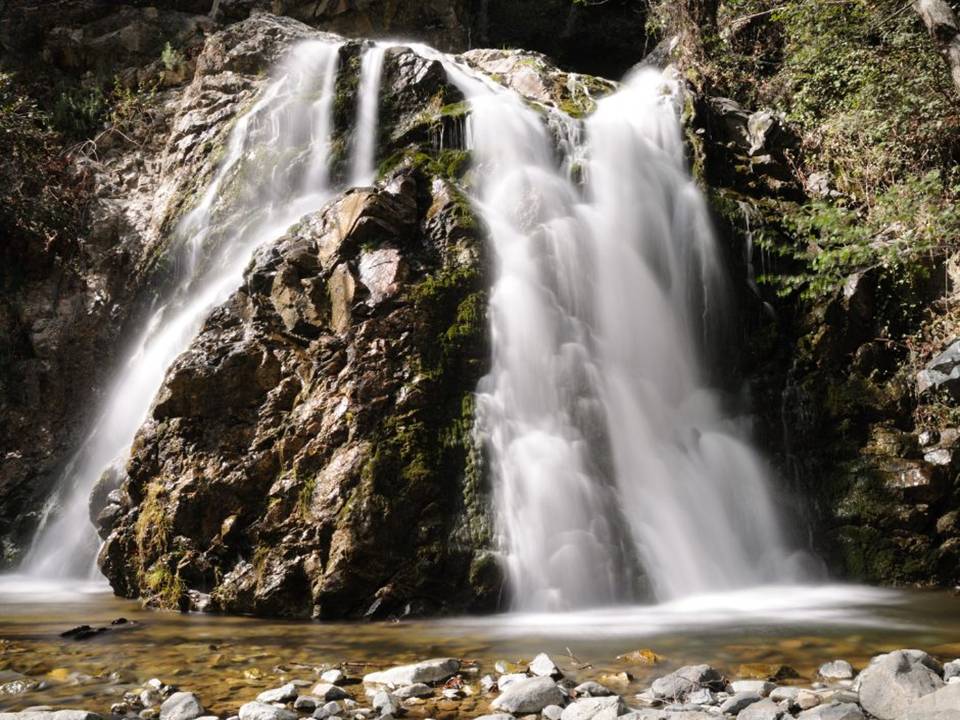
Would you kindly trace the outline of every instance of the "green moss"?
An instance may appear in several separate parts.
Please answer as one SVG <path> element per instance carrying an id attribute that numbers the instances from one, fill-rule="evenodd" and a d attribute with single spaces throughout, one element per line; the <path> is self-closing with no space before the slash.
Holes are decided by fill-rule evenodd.
<path id="1" fill-rule="evenodd" d="M 411 521 L 401 519 L 407 509 L 415 510 L 419 530 L 412 542 L 413 577 L 420 581 L 435 577 L 439 564 L 457 551 L 450 543 L 450 535 L 475 537 L 474 547 L 489 541 L 478 449 L 472 431 L 474 418 L 473 391 L 486 362 L 483 279 L 478 269 L 443 268 L 408 290 L 406 300 L 413 305 L 415 348 L 416 392 L 429 399 L 410 410 L 385 417 L 372 438 L 372 454 L 361 471 L 361 479 L 342 512 L 344 521 L 361 505 L 367 512 L 382 506 L 383 526 Z M 468 527 L 456 524 L 465 520 Z"/>
<path id="2" fill-rule="evenodd" d="M 394 153 L 382 161 L 378 167 L 378 179 L 384 178 L 401 166 L 419 168 L 429 175 L 451 180 L 459 180 L 464 176 L 469 167 L 470 161 L 470 155 L 467 151 L 455 149 L 446 149 L 433 153 L 424 152 L 416 146 L 409 146 Z"/>
<path id="3" fill-rule="evenodd" d="M 470 105 L 468 101 L 458 101 L 460 102 L 450 103 L 442 106 L 439 111 L 438 115 L 445 117 L 464 117 L 470 113 Z"/>
<path id="4" fill-rule="evenodd" d="M 170 571 L 166 564 L 158 562 L 144 576 L 144 584 L 161 607 L 169 609 L 178 609 L 188 588 L 179 575 Z"/>
<path id="5" fill-rule="evenodd" d="M 156 558 L 165 552 L 168 548 L 172 526 L 172 522 L 165 510 L 165 492 L 161 483 L 151 483 L 148 487 L 144 499 L 140 505 L 140 511 L 135 524 L 135 531 L 134 536 L 139 550 L 138 557 L 142 563 Z"/>

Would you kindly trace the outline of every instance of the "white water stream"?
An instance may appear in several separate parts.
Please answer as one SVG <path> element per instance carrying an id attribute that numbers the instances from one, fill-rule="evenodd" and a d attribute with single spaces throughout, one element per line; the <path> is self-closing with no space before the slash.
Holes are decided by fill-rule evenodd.
<path id="1" fill-rule="evenodd" d="M 603 100 L 581 130 L 557 114 L 549 124 L 512 94 L 448 68 L 471 104 L 469 140 L 477 168 L 475 202 L 487 226 L 496 260 L 496 278 L 489 297 L 493 366 L 479 391 L 478 420 L 491 451 L 498 526 L 508 567 L 514 609 L 561 610 L 636 600 L 647 588 L 660 601 L 706 592 L 802 579 L 802 561 L 789 552 L 771 496 L 766 467 L 707 385 L 708 342 L 725 320 L 723 270 L 703 198 L 685 169 L 676 85 L 656 71 L 645 69 L 629 77 L 618 92 Z M 576 182 L 570 169 L 584 156 L 583 183 Z M 568 156 L 557 158 L 558 145 Z"/>
<path id="2" fill-rule="evenodd" d="M 144 421 L 169 365 L 187 348 L 212 309 L 226 300 L 241 284 L 244 269 L 259 246 L 278 237 L 303 214 L 320 208 L 332 196 L 328 165 L 334 91 L 339 44 L 320 40 L 296 45 L 253 107 L 238 120 L 229 138 L 226 156 L 199 203 L 182 221 L 177 233 L 186 248 L 187 266 L 181 282 L 164 305 L 151 316 L 133 350 L 114 379 L 95 424 L 66 470 L 22 569 L 31 576 L 51 578 L 82 577 L 97 573 L 94 563 L 98 542 L 87 513 L 90 491 L 107 468 L 125 465 L 134 434 Z"/>
<path id="3" fill-rule="evenodd" d="M 350 185 L 361 186 L 369 185 L 374 181 L 376 173 L 376 154 L 379 131 L 379 102 L 382 71 L 387 45 L 377 44 L 368 49 L 362 56 L 358 95 L 359 99 L 355 140 L 350 181 Z"/>

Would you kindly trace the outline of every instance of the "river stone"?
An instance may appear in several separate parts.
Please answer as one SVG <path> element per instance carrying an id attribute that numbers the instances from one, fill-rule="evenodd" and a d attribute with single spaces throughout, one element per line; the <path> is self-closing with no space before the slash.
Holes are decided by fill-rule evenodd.
<path id="1" fill-rule="evenodd" d="M 801 710 L 808 710 L 821 704 L 821 698 L 819 694 L 810 690 L 802 689 L 797 694 L 794 703 Z"/>
<path id="2" fill-rule="evenodd" d="M 562 673 L 549 656 L 544 653 L 539 653 L 529 665 L 528 670 L 532 675 L 540 677 L 549 677 L 558 678 L 562 677 Z"/>
<path id="3" fill-rule="evenodd" d="M 561 720 L 591 720 L 603 713 L 602 717 L 606 717 L 612 713 L 612 717 L 616 717 L 626 709 L 619 696 L 607 696 L 605 697 L 595 697 L 579 699 L 567 706 L 561 714 Z"/>
<path id="4" fill-rule="evenodd" d="M 541 714 L 544 720 L 560 720 L 563 710 L 563 708 L 557 705 L 550 705 L 542 709 Z"/>
<path id="5" fill-rule="evenodd" d="M 196 695 L 189 692 L 175 692 L 166 699 L 162 704 L 160 708 L 160 720 L 195 720 L 204 714 L 204 709 Z"/>
<path id="6" fill-rule="evenodd" d="M 335 701 L 330 701 L 323 706 L 318 708 L 314 711 L 313 716 L 316 720 L 323 720 L 338 715 L 341 711 L 341 707 L 339 703 Z"/>
<path id="7" fill-rule="evenodd" d="M 514 716 L 510 714 L 502 713 L 496 713 L 480 716 L 474 720 L 515 720 Z"/>
<path id="8" fill-rule="evenodd" d="M 800 690 L 798 687 L 785 686 L 775 688 L 768 697 L 773 701 L 778 703 L 783 701 L 794 702 Z"/>
<path id="9" fill-rule="evenodd" d="M 718 671 L 705 664 L 691 666 L 685 666 L 672 673 L 655 680 L 652 685 L 652 691 L 657 697 L 675 700 L 683 700 L 692 692 L 705 687 L 712 690 L 718 691 L 723 689 L 725 684 L 723 677 Z"/>
<path id="10" fill-rule="evenodd" d="M 349 694 L 341 688 L 335 685 L 328 683 L 318 683 L 313 689 L 311 693 L 314 696 L 326 702 L 334 701 L 348 698 Z"/>
<path id="11" fill-rule="evenodd" d="M 433 694 L 433 689 L 428 685 L 421 683 L 417 683 L 415 684 L 401 687 L 394 691 L 394 693 L 398 698 L 405 699 L 416 697 L 427 697 Z"/>
<path id="12" fill-rule="evenodd" d="M 737 680 L 732 682 L 730 686 L 734 694 L 741 693 L 752 692 L 764 697 L 768 696 L 776 688 L 775 684 L 765 680 L 750 679 L 748 680 Z"/>
<path id="13" fill-rule="evenodd" d="M 497 686 L 500 691 L 503 691 L 512 684 L 516 682 L 528 679 L 528 675 L 521 673 L 511 673 L 500 676 L 497 681 Z"/>
<path id="14" fill-rule="evenodd" d="M 661 709 L 644 709 L 629 712 L 616 718 L 616 720 L 717 720 L 718 715 L 707 711 L 701 710 L 681 711 Z"/>
<path id="15" fill-rule="evenodd" d="M 960 677 L 960 659 L 956 659 L 944 664 L 944 680 L 948 682 L 951 678 Z"/>
<path id="16" fill-rule="evenodd" d="M 549 705 L 562 705 L 565 699 L 563 693 L 553 680 L 548 677 L 537 677 L 522 680 L 513 683 L 491 703 L 491 708 L 517 714 L 538 713 L 545 707 Z"/>
<path id="17" fill-rule="evenodd" d="M 764 698 L 747 706 L 737 716 L 738 720 L 780 720 L 787 717 L 783 708 L 773 701 L 768 698 Z"/>
<path id="18" fill-rule="evenodd" d="M 717 703 L 717 698 L 714 692 L 706 688 L 702 688 L 691 693 L 687 697 L 687 702 L 696 705 L 713 705 Z"/>
<path id="19" fill-rule="evenodd" d="M 819 676 L 827 680 L 848 680 L 854 678 L 854 671 L 852 665 L 848 662 L 844 660 L 836 660 L 822 664 L 818 671 Z"/>
<path id="20" fill-rule="evenodd" d="M 720 706 L 721 712 L 735 715 L 749 706 L 761 700 L 761 695 L 756 692 L 742 691 L 736 693 L 724 701 Z"/>
<path id="21" fill-rule="evenodd" d="M 81 710 L 59 710 L 57 711 L 33 711 L 11 712 L 0 712 L 0 720 L 103 720 L 100 715 L 92 712 Z"/>
<path id="22" fill-rule="evenodd" d="M 146 708 L 157 706 L 164 700 L 159 689 L 153 687 L 149 687 L 140 692 L 139 697 L 140 703 Z"/>
<path id="23" fill-rule="evenodd" d="M 297 720 L 298 717 L 296 713 L 286 709 L 265 703 L 255 701 L 244 704 L 240 707 L 239 714 L 240 720 Z"/>
<path id="24" fill-rule="evenodd" d="M 297 686 L 293 683 L 288 683 L 280 687 L 267 690 L 260 693 L 257 697 L 257 701 L 263 703 L 286 703 L 294 700 L 298 697 L 299 693 Z"/>
<path id="25" fill-rule="evenodd" d="M 384 691 L 379 691 L 374 696 L 372 700 L 372 705 L 374 709 L 380 716 L 391 715 L 398 715 L 401 711 L 401 704 L 399 698 L 388 692 Z"/>
<path id="26" fill-rule="evenodd" d="M 864 720 L 864 715 L 859 706 L 853 703 L 831 703 L 822 705 L 803 711 L 797 716 L 797 720 Z"/>
<path id="27" fill-rule="evenodd" d="M 385 685 L 391 687 L 399 687 L 421 683 L 430 683 L 445 680 L 455 674 L 461 668 L 458 660 L 451 658 L 436 658 L 408 665 L 394 667 L 387 670 L 367 674 L 363 678 L 364 683 Z"/>
<path id="28" fill-rule="evenodd" d="M 578 696 L 603 697 L 614 695 L 615 693 L 600 683 L 593 681 L 586 681 L 573 688 Z"/>
<path id="29" fill-rule="evenodd" d="M 960 720 L 960 684 L 951 683 L 913 702 L 908 709 L 903 720 Z"/>
<path id="30" fill-rule="evenodd" d="M 336 667 L 323 672 L 320 676 L 320 680 L 323 682 L 336 685 L 340 685 L 346 681 L 346 676 L 344 672 Z"/>
<path id="31" fill-rule="evenodd" d="M 857 684 L 860 702 L 863 709 L 880 720 L 901 720 L 906 711 L 920 698 L 933 692 L 944 685 L 939 673 L 943 667 L 924 652 L 912 650 L 899 650 L 872 658 L 870 665 L 860 673 Z"/>
<path id="32" fill-rule="evenodd" d="M 294 709 L 311 713 L 319 707 L 322 701 L 317 697 L 310 695 L 301 695 L 296 698 L 293 704 Z"/>

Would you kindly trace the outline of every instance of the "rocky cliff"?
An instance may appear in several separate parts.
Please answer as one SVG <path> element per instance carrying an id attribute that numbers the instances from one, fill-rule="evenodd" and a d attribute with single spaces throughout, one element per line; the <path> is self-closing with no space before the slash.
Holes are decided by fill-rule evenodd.
<path id="1" fill-rule="evenodd" d="M 841 6 L 789 2 L 772 10 L 758 2 L 723 3 L 692 41 L 683 17 L 660 14 L 688 44 L 679 49 L 699 98 L 690 106 L 695 164 L 710 192 L 718 224 L 729 240 L 731 270 L 740 287 L 742 336 L 738 375 L 747 378 L 752 407 L 758 412 L 757 436 L 778 462 L 790 516 L 835 575 L 886 585 L 956 585 L 960 544 L 956 518 L 959 501 L 956 401 L 952 393 L 957 322 L 957 256 L 960 222 L 956 209 L 960 128 L 956 121 L 957 93 L 920 17 L 900 6 L 878 0 Z"/>
<path id="2" fill-rule="evenodd" d="M 476 224 L 458 186 L 459 150 L 435 154 L 429 143 L 450 116 L 441 110 L 459 100 L 437 64 L 400 48 L 387 54 L 382 105 L 394 155 L 378 187 L 351 189 L 259 253 L 246 273 L 243 287 L 212 315 L 188 351 L 173 366 L 135 443 L 122 492 L 99 515 L 104 544 L 100 564 L 120 595 L 146 596 L 167 607 L 192 602 L 232 612 L 330 617 L 436 612 L 449 607 L 489 608 L 496 603 L 499 584 L 489 545 L 486 492 L 477 445 L 472 436 L 472 393 L 486 363 L 484 316 L 485 263 Z M 224 61 L 239 46 L 261 47 L 258 35 L 272 30 L 275 21 L 264 15 L 209 39 L 194 84 L 217 84 L 238 65 Z M 342 46 L 347 76 L 341 79 L 344 107 L 355 108 L 357 44 Z"/>

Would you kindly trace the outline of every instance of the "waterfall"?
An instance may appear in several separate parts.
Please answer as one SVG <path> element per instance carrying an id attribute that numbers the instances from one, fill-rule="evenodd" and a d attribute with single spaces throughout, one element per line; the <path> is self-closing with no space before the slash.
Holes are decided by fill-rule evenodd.
<path id="1" fill-rule="evenodd" d="M 386 46 L 375 44 L 362 55 L 358 99 L 358 110 L 355 131 L 355 144 L 350 179 L 350 184 L 357 186 L 367 185 L 373 182 L 376 174 L 376 153 L 379 127 L 378 116 L 381 78 Z"/>
<path id="2" fill-rule="evenodd" d="M 725 320 L 724 278 L 704 199 L 685 169 L 676 84 L 649 68 L 629 77 L 618 92 L 600 102 L 580 133 L 569 118 L 553 112 L 547 122 L 512 94 L 448 65 L 448 70 L 470 102 L 470 144 L 477 174 L 473 200 L 488 228 L 496 266 L 489 308 L 493 369 L 478 388 L 478 426 L 488 443 L 494 476 L 495 512 L 516 609 L 555 610 L 636 600 L 646 588 L 660 601 L 702 592 L 795 580 L 799 572 L 781 534 L 765 466 L 734 418 L 726 416 L 708 381 L 708 342 Z M 574 181 L 572 167 L 582 156 L 582 183 Z"/>
<path id="3" fill-rule="evenodd" d="M 703 198 L 685 169 L 675 81 L 649 69 L 634 74 L 582 124 L 551 108 L 534 109 L 515 93 L 424 45 L 410 45 L 420 54 L 440 61 L 471 106 L 463 134 L 473 157 L 471 200 L 486 226 L 496 267 L 490 294 L 491 369 L 477 390 L 477 425 L 489 448 L 494 487 L 496 524 L 516 608 L 557 610 L 632 601 L 650 592 L 660 600 L 795 578 L 794 563 L 782 536 L 765 465 L 710 386 L 709 357 L 726 316 L 723 268 Z M 238 287 L 253 252 L 331 198 L 330 160 L 333 105 L 340 46 L 318 39 L 295 46 L 251 110 L 239 119 L 229 137 L 226 156 L 200 200 L 177 228 L 187 267 L 181 282 L 144 325 L 133 351 L 111 385 L 98 421 L 70 463 L 24 567 L 31 574 L 50 578 L 89 572 L 98 543 L 86 517 L 89 493 L 106 469 L 122 470 L 132 442 L 172 361 L 186 349 L 209 313 Z M 373 45 L 362 56 L 350 183 L 367 184 L 375 179 L 379 96 L 386 45 Z"/>
<path id="4" fill-rule="evenodd" d="M 105 470 L 124 467 L 136 432 L 145 419 L 169 365 L 187 348 L 211 310 L 226 300 L 241 284 L 244 269 L 259 246 L 277 237 L 305 213 L 320 209 L 332 195 L 328 166 L 334 90 L 340 44 L 318 39 L 295 45 L 253 107 L 238 120 L 228 139 L 226 155 L 197 205 L 181 222 L 176 233 L 186 260 L 182 280 L 145 324 L 134 347 L 110 385 L 97 421 L 66 468 L 23 566 L 24 572 L 41 578 L 81 577 L 95 571 L 96 535 L 88 517 L 89 494 Z"/>

